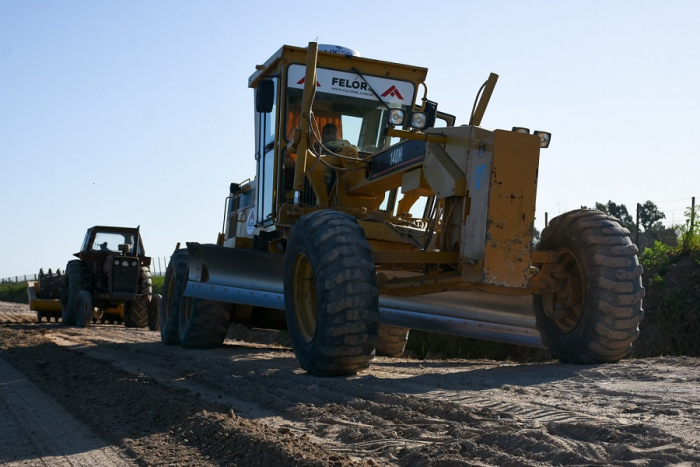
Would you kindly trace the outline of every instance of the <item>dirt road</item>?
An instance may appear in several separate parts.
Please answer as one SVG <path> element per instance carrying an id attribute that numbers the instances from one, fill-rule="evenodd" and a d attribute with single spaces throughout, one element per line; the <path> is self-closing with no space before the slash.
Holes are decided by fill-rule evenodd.
<path id="1" fill-rule="evenodd" d="M 637 466 L 700 465 L 700 359 L 672 358 L 629 360 L 614 365 L 574 366 L 551 362 L 525 365 L 491 361 L 375 359 L 370 370 L 351 377 L 317 378 L 298 369 L 292 350 L 274 342 L 277 333 L 254 333 L 258 343 L 227 339 L 225 347 L 213 350 L 186 350 L 161 344 L 158 333 L 105 324 L 84 329 L 37 322 L 26 306 L 0 302 L 0 464 L 7 465 L 417 465 L 624 465 Z M 232 329 L 231 337 L 241 336 Z"/>

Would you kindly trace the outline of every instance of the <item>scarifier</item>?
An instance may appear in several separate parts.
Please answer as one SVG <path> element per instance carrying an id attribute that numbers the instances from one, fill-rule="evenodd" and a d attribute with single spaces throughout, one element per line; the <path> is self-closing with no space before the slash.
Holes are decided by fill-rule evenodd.
<path id="1" fill-rule="evenodd" d="M 43 317 L 49 323 L 52 317 L 56 323 L 61 316 L 61 305 L 60 301 L 61 293 L 61 285 L 63 278 L 60 268 L 54 272 L 49 268 L 47 273 L 40 269 L 37 281 L 27 281 L 27 291 L 30 310 L 36 311 L 37 318 L 37 322 L 41 322 Z"/>
<path id="2" fill-rule="evenodd" d="M 552 134 L 520 128 L 489 130 L 480 126 L 498 77 L 492 73 L 479 91 L 467 124 L 457 126 L 455 116 L 438 111 L 437 103 L 427 98 L 426 68 L 364 58 L 352 49 L 310 43 L 307 48 L 283 46 L 249 77 L 249 87 L 255 90 L 255 154 L 257 177 L 231 186 L 225 207 L 224 226 L 215 245 L 191 242 L 174 252 L 167 271 L 160 317 L 162 341 L 196 349 L 222 345 L 230 322 L 274 329 L 287 329 L 301 367 L 315 375 L 350 374 L 366 368 L 375 355 L 401 356 L 411 328 L 529 346 L 546 347 L 560 361 L 572 363 L 615 362 L 629 353 L 642 317 L 642 270 L 629 234 L 616 219 L 594 210 L 574 210 L 552 220 L 533 249 L 534 222 L 540 149 L 548 147 Z"/>

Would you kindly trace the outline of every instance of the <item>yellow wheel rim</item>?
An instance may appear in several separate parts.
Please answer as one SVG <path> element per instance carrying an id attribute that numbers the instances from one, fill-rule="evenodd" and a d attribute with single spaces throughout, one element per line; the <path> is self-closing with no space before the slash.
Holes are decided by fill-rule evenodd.
<path id="1" fill-rule="evenodd" d="M 294 306 L 295 317 L 300 334 L 302 338 L 305 342 L 309 343 L 313 340 L 317 327 L 316 290 L 316 286 L 311 263 L 308 258 L 304 253 L 299 253 L 295 260 L 293 274 Z"/>
<path id="2" fill-rule="evenodd" d="M 572 331 L 580 321 L 583 309 L 584 281 L 580 265 L 574 254 L 566 248 L 557 249 L 557 254 L 559 258 L 557 272 L 554 277 L 561 282 L 561 289 L 544 300 L 546 314 L 551 318 L 554 325 L 560 332 L 567 333 Z"/>

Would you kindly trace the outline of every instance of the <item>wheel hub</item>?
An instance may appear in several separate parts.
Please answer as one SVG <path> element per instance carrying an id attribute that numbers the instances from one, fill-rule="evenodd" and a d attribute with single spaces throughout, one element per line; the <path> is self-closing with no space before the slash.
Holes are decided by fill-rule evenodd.
<path id="1" fill-rule="evenodd" d="M 293 299 L 296 322 L 301 336 L 305 342 L 310 343 L 313 339 L 317 329 L 316 286 L 313 271 L 310 260 L 304 253 L 300 253 L 295 260 L 293 273 L 294 293 Z"/>
<path id="2" fill-rule="evenodd" d="M 557 249 L 559 271 L 552 274 L 553 278 L 559 282 L 561 286 L 560 290 L 552 294 L 543 295 L 544 310 L 548 317 L 552 319 L 555 326 L 560 332 L 571 332 L 580 321 L 583 304 L 584 288 L 583 277 L 579 263 L 574 254 L 566 248 Z"/>

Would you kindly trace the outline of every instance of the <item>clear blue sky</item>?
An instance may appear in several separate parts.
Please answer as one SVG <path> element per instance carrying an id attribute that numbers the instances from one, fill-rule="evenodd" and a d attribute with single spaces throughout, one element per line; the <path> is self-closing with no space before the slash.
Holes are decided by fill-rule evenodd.
<path id="1" fill-rule="evenodd" d="M 256 64 L 262 63 L 284 43 L 305 47 L 310 40 L 356 48 L 363 56 L 428 67 L 429 97 L 465 124 L 477 89 L 492 71 L 501 76 L 482 124 L 489 129 L 520 126 L 553 132 L 552 146 L 541 154 L 536 226 L 542 229 L 544 217 L 610 200 L 626 205 L 633 213 L 636 202 L 654 201 L 669 219 L 679 222 L 692 196 L 699 196 L 700 152 L 700 1 L 403 1 L 301 2 L 0 0 L 0 278 L 38 272 L 38 268 L 62 268 L 78 249 L 86 228 L 96 224 L 141 226 L 148 254 L 167 258 L 178 241 L 214 242 L 222 224 L 224 201 L 230 183 L 254 177 L 253 96 L 246 83 Z"/>

